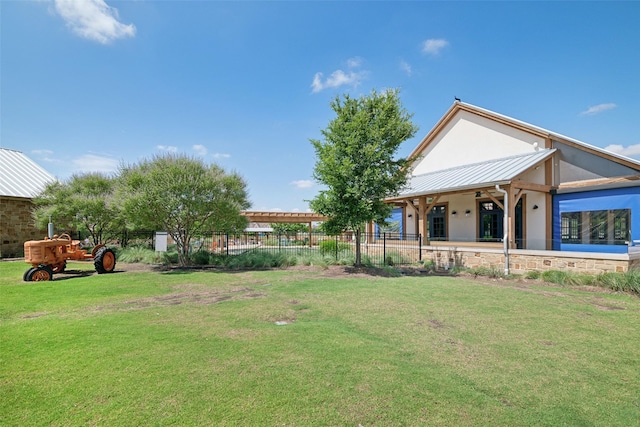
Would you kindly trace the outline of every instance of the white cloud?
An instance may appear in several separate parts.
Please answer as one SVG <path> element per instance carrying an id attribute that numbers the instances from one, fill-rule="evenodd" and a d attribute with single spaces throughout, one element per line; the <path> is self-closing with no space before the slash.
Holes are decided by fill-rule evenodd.
<path id="1" fill-rule="evenodd" d="M 193 144 L 192 148 L 197 154 L 201 156 L 205 156 L 206 155 L 208 151 L 206 147 L 202 145 L 198 144 L 194 145 Z"/>
<path id="2" fill-rule="evenodd" d="M 116 39 L 127 37 L 133 37 L 137 31 L 133 24 L 126 25 L 120 22 L 117 9 L 108 6 L 104 0 L 54 0 L 55 4 L 55 8 L 58 13 L 65 21 L 68 27 L 79 36 L 104 44 L 107 44 Z"/>
<path id="3" fill-rule="evenodd" d="M 412 68 L 410 64 L 403 60 L 401 60 L 399 65 L 401 70 L 405 72 L 409 78 L 412 74 Z"/>
<path id="4" fill-rule="evenodd" d="M 92 172 L 111 173 L 117 171 L 119 162 L 115 159 L 110 157 L 100 156 L 92 154 L 86 154 L 72 160 L 72 164 L 75 166 L 75 170 L 81 172 Z"/>
<path id="5" fill-rule="evenodd" d="M 429 55 L 436 56 L 440 53 L 442 49 L 449 45 L 448 41 L 444 39 L 429 39 L 425 41 L 424 40 L 423 45 L 422 52 Z"/>
<path id="6" fill-rule="evenodd" d="M 51 156 L 54 152 L 52 150 L 44 149 L 35 149 L 30 152 L 37 155 Z"/>
<path id="7" fill-rule="evenodd" d="M 50 163 L 63 163 L 61 159 L 54 157 L 54 151 L 46 149 L 34 149 L 36 150 L 31 150 L 31 154 L 35 155 L 37 156 L 39 161 Z"/>
<path id="8" fill-rule="evenodd" d="M 593 106 L 589 107 L 588 109 L 580 113 L 580 115 L 593 115 L 598 114 L 602 112 L 616 108 L 618 106 L 614 103 L 602 103 L 604 104 L 600 104 Z"/>
<path id="9" fill-rule="evenodd" d="M 347 60 L 347 66 L 350 68 L 356 68 L 360 67 L 363 61 L 364 60 L 360 57 L 354 57 Z"/>
<path id="10" fill-rule="evenodd" d="M 231 156 L 230 154 L 222 153 L 214 153 L 212 156 L 217 159 L 224 158 L 230 158 Z"/>
<path id="11" fill-rule="evenodd" d="M 622 145 L 617 144 L 613 144 L 603 148 L 606 150 L 617 154 L 626 156 L 631 157 L 640 157 L 640 144 L 630 145 L 626 147 Z"/>
<path id="12" fill-rule="evenodd" d="M 296 187 L 296 189 L 302 189 L 311 188 L 314 184 L 314 182 L 310 180 L 296 180 L 289 183 L 292 185 Z"/>
<path id="13" fill-rule="evenodd" d="M 334 88 L 346 85 L 357 87 L 366 76 L 368 71 L 361 71 L 353 70 L 362 66 L 363 59 L 360 57 L 352 57 L 347 60 L 347 67 L 351 70 L 346 72 L 340 69 L 333 72 L 330 76 L 323 80 L 324 73 L 318 71 L 314 76 L 313 81 L 311 85 L 312 89 L 312 93 L 317 93 L 328 88 Z"/>
<path id="14" fill-rule="evenodd" d="M 165 151 L 172 153 L 176 153 L 178 150 L 178 148 L 174 146 L 157 145 L 156 147 L 158 150 Z"/>
<path id="15" fill-rule="evenodd" d="M 366 72 L 359 72 L 351 71 L 346 73 L 341 70 L 336 70 L 327 78 L 323 82 L 323 73 L 319 72 L 315 74 L 313 81 L 311 85 L 312 89 L 312 93 L 317 93 L 328 88 L 333 88 L 345 85 L 358 86 L 363 78 L 366 76 Z"/>

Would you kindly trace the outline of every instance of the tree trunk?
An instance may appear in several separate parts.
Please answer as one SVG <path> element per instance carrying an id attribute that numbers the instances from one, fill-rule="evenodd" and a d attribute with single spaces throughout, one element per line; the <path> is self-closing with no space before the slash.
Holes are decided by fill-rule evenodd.
<path id="1" fill-rule="evenodd" d="M 361 264 L 361 247 L 360 243 L 361 239 L 361 231 L 359 227 L 356 230 L 356 242 L 355 240 L 356 248 L 356 253 L 355 266 L 360 268 Z"/>

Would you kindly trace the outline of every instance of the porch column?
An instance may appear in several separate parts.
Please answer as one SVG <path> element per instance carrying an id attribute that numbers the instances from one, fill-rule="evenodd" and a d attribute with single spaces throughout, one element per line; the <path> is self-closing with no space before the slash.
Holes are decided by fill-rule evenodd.
<path id="1" fill-rule="evenodd" d="M 419 213 L 419 229 L 422 236 L 422 243 L 425 245 L 429 245 L 428 234 L 428 222 L 426 217 L 427 209 L 427 197 L 422 195 L 419 199 L 419 205 L 418 209 Z"/>
<path id="2" fill-rule="evenodd" d="M 410 200 L 405 200 L 405 212 L 408 212 L 406 217 L 411 216 L 412 218 L 410 219 L 413 223 L 411 227 L 413 234 L 417 234 L 420 232 L 420 228 L 416 228 L 417 221 L 419 218 L 419 210 L 415 206 Z M 407 224 L 403 224 L 405 228 L 404 232 L 406 233 Z M 406 221 L 407 223 L 410 221 Z M 407 210 L 408 207 L 408 211 Z"/>
<path id="3" fill-rule="evenodd" d="M 507 197 L 509 198 L 508 205 L 508 230 L 509 248 L 512 249 L 516 248 L 515 235 L 515 213 L 517 201 L 516 199 L 515 188 L 512 186 L 504 186 L 507 191 Z"/>
<path id="4" fill-rule="evenodd" d="M 375 237 L 374 234 L 375 230 L 375 226 L 374 222 L 369 222 L 368 224 L 367 222 L 365 233 L 366 231 L 367 237 L 367 242 L 369 243 L 375 241 Z"/>

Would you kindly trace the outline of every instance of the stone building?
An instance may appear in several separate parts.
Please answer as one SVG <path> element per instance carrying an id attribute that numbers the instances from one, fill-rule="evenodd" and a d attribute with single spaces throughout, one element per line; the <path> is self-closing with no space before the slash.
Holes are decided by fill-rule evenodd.
<path id="1" fill-rule="evenodd" d="M 32 218 L 33 203 L 32 198 L 42 191 L 49 182 L 56 181 L 54 177 L 21 152 L 5 148 L 0 148 L 0 258 L 23 257 L 23 245 L 26 240 L 42 239 L 46 234 L 46 230 L 38 229 L 35 225 Z"/>
<path id="2" fill-rule="evenodd" d="M 457 100 L 410 155 L 415 158 L 408 187 L 387 201 L 396 205 L 397 221 L 402 234 L 421 236 L 424 258 L 431 258 L 446 266 L 460 264 L 469 267 L 482 265 L 520 273 L 528 270 L 571 269 L 582 272 L 624 271 L 640 265 L 640 162 L 599 148 L 543 128 Z"/>

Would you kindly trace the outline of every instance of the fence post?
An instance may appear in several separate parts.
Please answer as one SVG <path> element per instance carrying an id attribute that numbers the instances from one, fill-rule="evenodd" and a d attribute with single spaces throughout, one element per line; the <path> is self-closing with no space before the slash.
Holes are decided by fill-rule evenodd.
<path id="1" fill-rule="evenodd" d="M 225 233 L 226 247 L 226 256 L 230 255 L 229 254 L 229 234 L 227 233 Z"/>
<path id="2" fill-rule="evenodd" d="M 383 235 L 383 266 L 386 265 L 386 232 L 384 232 Z"/>
<path id="3" fill-rule="evenodd" d="M 422 255 L 421 246 L 422 246 L 421 242 L 422 242 L 421 236 L 422 235 L 418 234 L 418 241 L 419 257 L 419 261 L 423 260 L 422 259 Z"/>
<path id="4" fill-rule="evenodd" d="M 335 257 L 336 263 L 338 260 L 338 235 L 336 235 L 335 238 Z"/>

